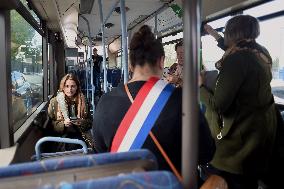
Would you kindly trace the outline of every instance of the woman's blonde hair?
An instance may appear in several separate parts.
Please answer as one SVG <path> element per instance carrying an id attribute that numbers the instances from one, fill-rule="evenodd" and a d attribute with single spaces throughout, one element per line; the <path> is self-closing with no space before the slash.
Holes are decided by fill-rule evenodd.
<path id="1" fill-rule="evenodd" d="M 67 80 L 71 80 L 75 81 L 75 82 L 77 86 L 77 90 L 75 94 L 76 97 L 80 92 L 81 94 L 81 90 L 80 83 L 77 77 L 75 76 L 77 75 L 72 74 L 68 74 L 66 75 L 61 79 L 59 89 L 60 92 L 63 92 L 64 87 Z"/>

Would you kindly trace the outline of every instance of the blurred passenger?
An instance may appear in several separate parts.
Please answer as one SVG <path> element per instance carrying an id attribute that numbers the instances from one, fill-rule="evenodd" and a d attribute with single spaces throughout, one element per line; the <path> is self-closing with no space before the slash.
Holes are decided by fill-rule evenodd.
<path id="1" fill-rule="evenodd" d="M 93 147 L 92 138 L 89 132 L 91 128 L 92 123 L 90 119 L 88 107 L 87 103 L 83 94 L 82 94 L 79 82 L 76 76 L 72 74 L 66 74 L 62 79 L 60 83 L 60 87 L 56 97 L 52 98 L 49 105 L 48 110 L 48 114 L 52 122 L 53 128 L 60 136 L 68 138 L 79 139 L 85 141 L 89 147 Z M 77 145 L 70 144 L 66 144 L 64 150 L 71 150 L 78 149 Z"/>
<path id="2" fill-rule="evenodd" d="M 274 102 L 270 84 L 272 77 L 271 68 L 272 64 L 272 60 L 267 50 L 260 45 L 254 40 L 260 35 L 258 19 L 248 15 L 241 15 L 232 18 L 226 23 L 224 40 L 227 47 L 228 47 L 223 56 L 216 64 L 220 72 L 218 76 L 215 88 L 213 92 L 204 87 L 202 77 L 200 80 L 200 90 L 201 100 L 206 106 L 214 111 L 212 121 L 210 125 L 213 136 L 216 142 L 216 151 L 211 163 L 214 167 L 212 171 L 225 178 L 230 189 L 253 189 L 258 187 L 257 181 L 267 173 L 272 154 L 276 133 L 277 122 Z"/>
<path id="3" fill-rule="evenodd" d="M 26 116 L 27 112 L 27 108 L 26 107 L 23 99 L 19 93 L 18 94 L 14 85 L 12 85 L 12 125 L 14 125 L 21 120 L 23 120 Z"/>
<path id="4" fill-rule="evenodd" d="M 167 80 L 168 82 L 173 84 L 177 87 L 182 87 L 183 79 L 183 71 L 184 57 L 184 53 L 183 42 L 181 41 L 175 45 L 175 49 L 177 56 L 177 64 L 173 64 L 170 69 L 170 72 L 167 78 Z"/>
<path id="5" fill-rule="evenodd" d="M 165 53 L 161 42 L 155 38 L 149 26 L 144 25 L 134 35 L 130 44 L 130 57 L 131 69 L 133 72 L 133 78 L 125 85 L 121 84 L 110 92 L 102 96 L 95 112 L 93 125 L 93 129 L 95 144 L 95 149 L 99 152 L 106 152 L 110 151 L 114 152 L 122 150 L 128 150 L 140 148 L 146 148 L 153 152 L 156 156 L 159 164 L 160 169 L 172 170 L 153 140 L 153 136 L 156 138 L 178 171 L 181 171 L 181 135 L 182 113 L 182 93 L 181 88 L 176 88 L 161 79 L 163 73 Z M 141 146 L 131 145 L 131 149 L 126 149 L 120 146 L 116 143 L 117 139 L 123 140 L 127 146 L 129 141 L 123 133 L 119 139 L 121 127 L 126 125 L 125 120 L 134 120 L 130 112 L 138 105 L 145 101 L 140 102 L 142 96 L 143 97 L 142 93 L 150 91 L 144 99 L 153 99 L 148 97 L 151 95 L 152 88 L 148 85 L 155 83 L 153 88 L 161 90 L 163 87 L 155 85 L 158 83 L 163 86 L 167 86 L 163 89 L 170 94 L 167 99 L 160 100 L 158 105 L 163 107 L 157 115 L 153 107 L 148 115 L 147 112 L 140 114 L 143 107 L 151 106 L 150 103 L 144 106 L 142 105 L 134 111 L 139 113 L 134 114 L 135 118 L 139 115 L 147 115 L 146 121 L 155 114 L 157 117 L 154 120 L 152 130 L 145 132 L 145 138 Z M 201 149 L 199 152 L 199 163 L 205 163 L 210 160 L 214 151 L 214 144 L 204 116 L 200 113 L 200 125 L 199 125 L 201 136 Z M 138 123 L 128 126 L 135 130 L 138 128 Z M 150 126 L 149 121 L 146 125 Z M 153 104 L 158 102 L 154 100 Z M 165 106 L 160 105 L 164 103 Z M 140 121 L 141 119 L 134 119 Z M 139 137 L 138 135 L 134 141 Z"/>
<path id="6" fill-rule="evenodd" d="M 93 81 L 95 87 L 95 91 L 96 95 L 100 96 L 101 94 L 101 84 L 100 79 L 101 69 L 101 65 L 103 61 L 103 57 L 97 54 L 97 50 L 95 47 L 93 50 L 92 60 L 93 58 L 93 79 L 94 83 Z"/>

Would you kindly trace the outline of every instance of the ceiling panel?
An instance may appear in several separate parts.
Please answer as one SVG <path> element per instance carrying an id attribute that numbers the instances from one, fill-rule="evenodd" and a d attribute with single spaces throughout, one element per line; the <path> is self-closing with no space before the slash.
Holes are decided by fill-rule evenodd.
<path id="1" fill-rule="evenodd" d="M 76 47 L 75 40 L 77 36 L 78 16 L 79 9 L 79 5 L 80 1 L 78 0 L 32 0 L 33 3 L 36 8 L 40 13 L 44 20 L 46 19 L 48 28 L 55 32 L 59 31 L 63 31 L 63 36 L 62 36 L 65 42 L 66 46 L 71 47 Z"/>
<path id="2" fill-rule="evenodd" d="M 88 30 L 86 22 L 79 16 L 78 18 L 80 0 L 31 0 L 38 11 L 47 22 L 48 28 L 54 31 L 62 31 L 64 35 L 63 36 L 65 43 L 68 47 L 75 47 L 75 40 L 78 33 L 80 37 L 84 36 L 88 36 Z M 172 0 L 125 0 L 125 5 L 130 9 L 126 12 L 127 20 L 127 25 L 129 29 L 134 27 L 133 31 L 136 31 L 140 22 L 157 11 L 169 3 L 176 3 L 181 6 L 182 0 L 176 0 L 172 2 Z M 246 6 L 253 3 L 266 0 L 204 0 L 202 3 L 203 20 L 212 18 L 217 15 L 224 14 L 224 12 L 233 10 L 241 6 Z M 180 29 L 182 26 L 182 22 L 170 8 L 160 11 L 158 17 L 158 26 L 157 30 L 163 35 L 170 30 Z M 93 0 L 95 1 L 89 5 L 93 6 L 90 14 L 82 15 L 87 18 L 90 24 L 91 36 L 94 40 L 100 32 L 100 22 L 98 0 Z M 121 29 L 120 14 L 113 12 L 107 22 L 111 22 L 115 25 L 109 29 L 105 28 L 105 33 L 107 44 L 116 38 L 121 35 Z M 102 0 L 102 4 L 105 18 L 116 0 Z M 153 18 L 149 19 L 147 24 L 154 25 Z"/>
<path id="3" fill-rule="evenodd" d="M 138 20 L 154 13 L 154 12 L 165 4 L 159 0 L 126 0 L 124 5 L 130 9 L 126 13 L 127 21 L 127 25 L 132 27 Z M 107 43 L 111 41 L 116 37 L 121 35 L 121 27 L 120 14 L 113 12 L 110 17 L 107 21 L 115 25 L 109 29 L 105 28 L 105 33 Z M 100 21 L 98 1 L 95 1 L 91 14 L 87 14 L 83 15 L 88 19 L 90 23 L 91 37 L 95 38 L 100 31 Z M 113 5 L 114 0 L 102 0 L 102 5 L 105 18 L 106 17 Z M 79 31 L 83 32 L 84 35 L 88 35 L 88 31 L 86 22 L 81 18 L 79 16 Z"/>

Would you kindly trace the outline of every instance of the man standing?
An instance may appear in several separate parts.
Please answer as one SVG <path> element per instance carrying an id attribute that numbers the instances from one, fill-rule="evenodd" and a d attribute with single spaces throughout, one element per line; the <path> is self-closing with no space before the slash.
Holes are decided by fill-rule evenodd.
<path id="1" fill-rule="evenodd" d="M 175 50 L 177 54 L 177 63 L 174 67 L 176 68 L 172 68 L 172 72 L 174 73 L 170 73 L 167 78 L 167 80 L 168 82 L 173 84 L 177 87 L 181 87 L 183 82 L 183 77 L 182 75 L 183 71 L 184 55 L 183 42 L 181 41 L 175 45 Z"/>
<path id="2" fill-rule="evenodd" d="M 102 61 L 103 61 L 103 57 L 97 54 L 97 50 L 95 47 L 93 50 L 92 60 L 93 58 L 93 80 L 95 88 L 95 93 L 96 95 L 100 95 L 101 94 L 101 90 L 100 75 L 100 70 L 102 69 L 100 69 Z"/>

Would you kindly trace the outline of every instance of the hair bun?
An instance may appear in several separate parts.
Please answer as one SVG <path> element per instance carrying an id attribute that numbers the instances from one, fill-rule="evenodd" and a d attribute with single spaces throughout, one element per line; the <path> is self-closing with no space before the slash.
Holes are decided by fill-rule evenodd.
<path id="1" fill-rule="evenodd" d="M 147 25 L 143 25 L 139 30 L 133 37 L 132 42 L 130 45 L 130 49 L 134 49 L 143 48 L 148 48 L 155 40 L 154 34 L 152 33 L 151 28 Z"/>
<path id="2" fill-rule="evenodd" d="M 164 50 L 162 45 L 160 41 L 156 39 L 150 27 L 146 25 L 143 25 L 133 36 L 130 43 L 130 60 L 133 67 L 137 65 L 143 66 L 146 63 L 151 65 L 155 65 L 158 59 L 164 56 Z"/>
<path id="3" fill-rule="evenodd" d="M 149 37 L 153 36 L 154 37 L 153 33 L 152 33 L 151 29 L 148 25 L 144 25 L 139 29 L 138 33 L 142 36 L 146 37 L 150 36 Z"/>

